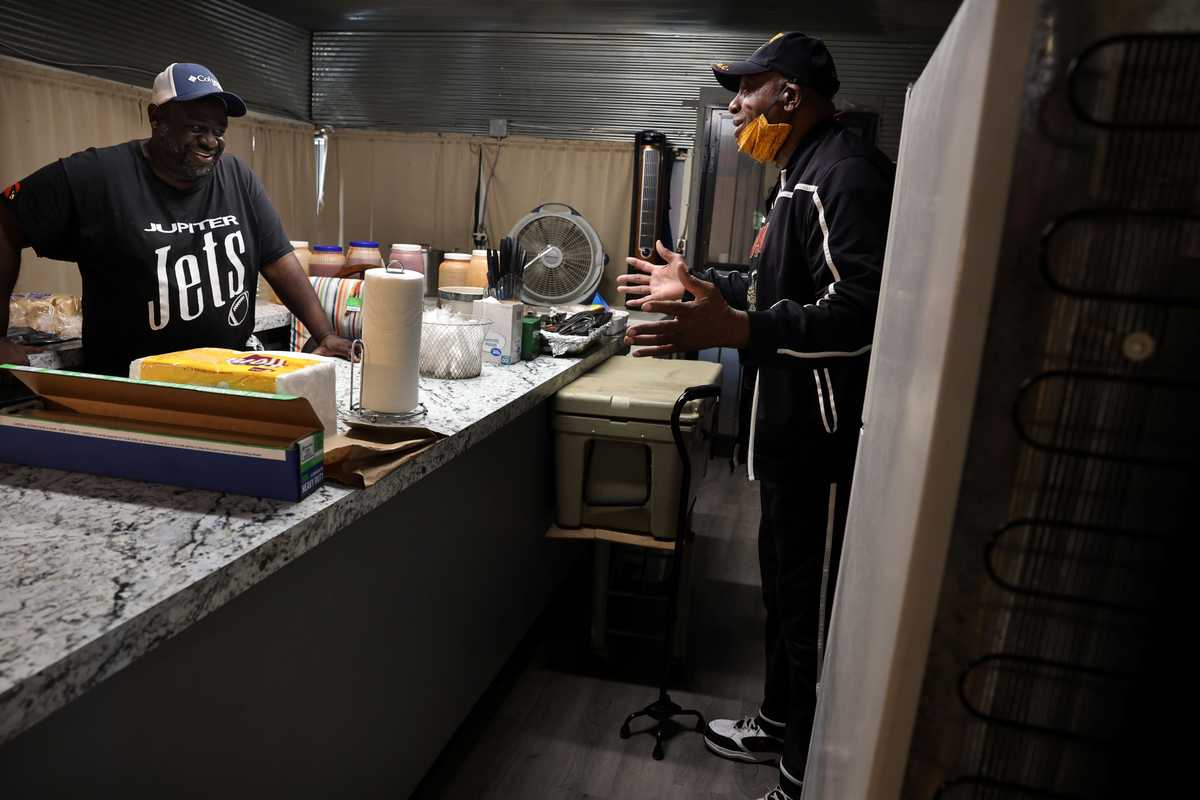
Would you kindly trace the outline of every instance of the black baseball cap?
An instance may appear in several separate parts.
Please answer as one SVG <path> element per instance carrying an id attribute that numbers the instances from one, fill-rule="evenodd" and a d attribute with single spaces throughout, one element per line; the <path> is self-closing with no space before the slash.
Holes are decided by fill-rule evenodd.
<path id="1" fill-rule="evenodd" d="M 741 76 L 771 71 L 779 73 L 791 81 L 814 89 L 827 98 L 832 98 L 840 87 L 832 57 L 822 40 L 797 32 L 777 33 L 746 60 L 728 63 L 712 63 L 712 70 L 718 82 L 727 89 L 734 92 L 739 90 Z"/>

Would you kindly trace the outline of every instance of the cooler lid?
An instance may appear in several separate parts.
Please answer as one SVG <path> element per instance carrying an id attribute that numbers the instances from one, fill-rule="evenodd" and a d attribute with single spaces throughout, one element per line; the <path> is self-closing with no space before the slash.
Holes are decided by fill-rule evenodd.
<path id="1" fill-rule="evenodd" d="M 722 366 L 718 363 L 676 359 L 636 358 L 629 356 L 614 356 L 559 391 L 555 396 L 554 407 L 556 412 L 618 419 L 627 419 L 668 423 L 677 398 L 687 387 L 721 383 Z M 694 424 L 700 416 L 699 402 L 693 402 L 680 416 L 684 424 Z"/>

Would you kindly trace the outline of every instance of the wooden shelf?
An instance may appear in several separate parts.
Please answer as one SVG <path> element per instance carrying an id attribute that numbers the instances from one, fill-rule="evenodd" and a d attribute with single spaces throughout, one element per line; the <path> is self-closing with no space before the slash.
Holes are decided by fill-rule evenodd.
<path id="1" fill-rule="evenodd" d="M 546 532 L 546 538 L 566 540 L 599 540 L 629 546 L 668 551 L 675 551 L 675 540 L 658 540 L 647 534 L 637 534 L 606 529 L 592 528 L 587 527 L 575 529 L 561 528 L 555 525 L 551 525 Z"/>

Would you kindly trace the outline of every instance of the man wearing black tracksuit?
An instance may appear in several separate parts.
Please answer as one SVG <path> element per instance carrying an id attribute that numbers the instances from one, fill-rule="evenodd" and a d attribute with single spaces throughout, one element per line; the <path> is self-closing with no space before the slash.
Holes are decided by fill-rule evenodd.
<path id="1" fill-rule="evenodd" d="M 766 619 L 766 682 L 760 712 L 743 720 L 711 720 L 705 733 L 706 746 L 717 755 L 743 761 L 780 763 L 780 784 L 764 800 L 799 800 L 815 708 L 817 682 L 850 493 L 889 221 L 894 168 L 888 158 L 835 121 L 830 100 L 839 87 L 831 57 L 821 41 L 793 33 L 778 35 L 744 62 L 712 65 L 718 81 L 737 93 L 731 105 L 740 150 L 761 161 L 772 160 L 780 167 L 780 178 L 765 225 L 758 231 L 747 273 L 711 269 L 690 274 L 679 256 L 661 247 L 665 267 L 630 259 L 639 271 L 618 280 L 630 306 L 671 314 L 674 319 L 630 328 L 627 342 L 647 346 L 638 355 L 687 351 L 716 346 L 738 346 L 745 364 L 758 368 L 752 403 L 748 464 L 750 477 L 760 482 L 761 512 L 759 548 Z"/>

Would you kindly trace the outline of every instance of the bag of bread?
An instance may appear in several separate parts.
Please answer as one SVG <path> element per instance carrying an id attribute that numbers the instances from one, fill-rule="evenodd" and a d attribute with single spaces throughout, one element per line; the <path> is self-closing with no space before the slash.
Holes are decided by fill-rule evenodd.
<path id="1" fill-rule="evenodd" d="M 73 295 L 52 295 L 50 301 L 56 315 L 50 322 L 56 327 L 52 332 L 64 339 L 80 338 L 82 330 L 82 305 L 80 297 Z"/>
<path id="2" fill-rule="evenodd" d="M 8 324 L 10 328 L 17 328 L 28 327 L 27 317 L 28 305 L 28 300 L 26 296 L 22 294 L 15 294 L 11 296 L 9 307 L 9 320 Z"/>
<path id="3" fill-rule="evenodd" d="M 55 294 L 50 297 L 51 303 L 58 312 L 64 317 L 81 316 L 82 310 L 81 297 L 74 295 L 67 295 Z"/>
<path id="4" fill-rule="evenodd" d="M 27 326 L 37 331 L 49 334 L 57 335 L 59 327 L 59 315 L 48 295 L 29 300 L 26 312 L 26 322 Z"/>

